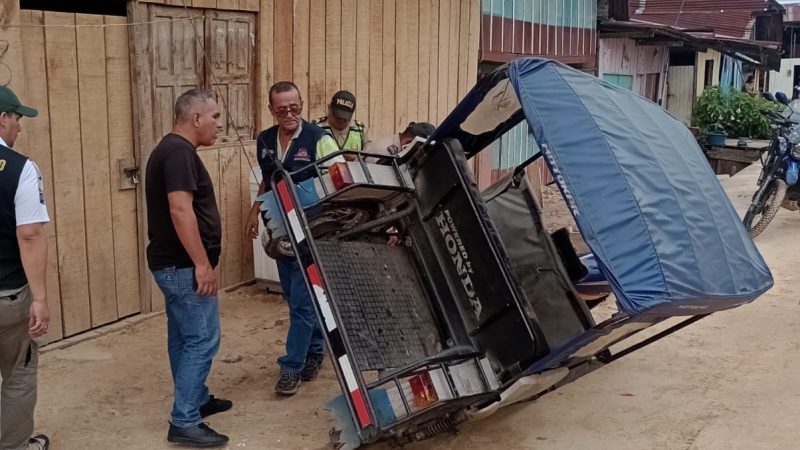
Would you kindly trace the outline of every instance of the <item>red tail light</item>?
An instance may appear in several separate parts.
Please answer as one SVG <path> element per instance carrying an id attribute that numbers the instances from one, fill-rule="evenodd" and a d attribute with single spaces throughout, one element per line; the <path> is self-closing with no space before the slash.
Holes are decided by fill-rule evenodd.
<path id="1" fill-rule="evenodd" d="M 437 401 L 438 401 L 438 396 L 429 373 L 425 372 L 415 376 L 408 380 L 414 397 L 414 404 L 419 407 L 424 407 Z"/>
<path id="2" fill-rule="evenodd" d="M 339 162 L 340 163 L 335 163 L 329 167 L 329 172 L 333 185 L 336 190 L 340 190 L 354 183 L 352 175 L 347 164 Z"/>

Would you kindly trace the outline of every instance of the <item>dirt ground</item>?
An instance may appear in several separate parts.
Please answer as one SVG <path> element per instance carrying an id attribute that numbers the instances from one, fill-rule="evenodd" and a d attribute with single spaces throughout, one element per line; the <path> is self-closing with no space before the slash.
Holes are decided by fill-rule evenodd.
<path id="1" fill-rule="evenodd" d="M 408 449 L 693 449 L 794 449 L 800 447 L 800 381 L 800 318 L 796 285 L 800 282 L 800 241 L 795 237 L 800 226 L 800 214 L 783 211 L 757 242 L 775 277 L 775 287 L 756 302 L 732 311 L 716 314 L 536 401 L 513 406 L 481 422 L 465 424 L 458 435 L 448 435 L 414 445 Z M 165 439 L 172 396 L 166 351 L 165 320 L 163 315 L 66 349 L 50 351 L 42 355 L 37 430 L 50 434 L 55 450 L 112 449 L 148 450 L 169 448 Z M 209 418 L 210 425 L 231 437 L 229 449 L 323 449 L 331 426 L 323 404 L 339 390 L 331 368 L 327 364 L 319 380 L 304 384 L 296 397 L 277 399 L 272 390 L 277 374 L 275 359 L 282 351 L 288 316 L 285 303 L 251 286 L 221 296 L 223 343 L 209 380 L 213 394 L 234 400 L 234 410 Z M 752 174 L 744 174 L 740 186 L 730 189 L 733 200 L 742 205 L 752 188 Z"/>

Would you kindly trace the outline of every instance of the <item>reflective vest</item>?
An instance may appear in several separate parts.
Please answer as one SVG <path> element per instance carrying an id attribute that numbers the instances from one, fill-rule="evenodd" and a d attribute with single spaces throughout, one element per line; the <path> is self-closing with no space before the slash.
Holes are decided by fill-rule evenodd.
<path id="1" fill-rule="evenodd" d="M 345 141 L 341 143 L 334 132 L 329 123 L 328 123 L 327 116 L 318 119 L 313 122 L 327 133 L 332 136 L 339 146 L 340 150 L 349 150 L 360 151 L 364 149 L 364 139 L 365 125 L 358 121 L 352 121 L 349 127 L 348 133 Z"/>

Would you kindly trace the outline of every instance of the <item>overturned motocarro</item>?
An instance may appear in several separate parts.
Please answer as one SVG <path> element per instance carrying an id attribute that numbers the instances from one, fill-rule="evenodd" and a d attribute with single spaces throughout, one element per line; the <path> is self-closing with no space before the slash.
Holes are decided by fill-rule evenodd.
<path id="1" fill-rule="evenodd" d="M 329 164 L 326 158 L 313 165 L 319 177 L 303 185 L 303 201 L 290 173 L 278 169 L 271 182 L 278 199 L 276 211 L 288 229 L 292 250 L 303 266 L 344 395 L 329 403 L 338 423 L 337 444 L 349 448 L 387 438 L 406 443 L 454 429 L 463 422 L 490 414 L 501 406 L 534 397 L 573 380 L 709 314 L 749 303 L 771 287 L 773 278 L 687 128 L 654 103 L 556 62 L 521 58 L 481 80 L 425 144 L 419 144 L 400 157 L 385 158 L 381 165 L 367 162 L 369 155 L 355 154 L 357 161 Z M 543 224 L 539 206 L 521 174 L 523 166 L 482 193 L 477 191 L 466 161 L 525 119 L 593 257 L 616 297 L 617 312 L 598 324 L 574 287 L 582 272 L 573 249 L 553 241 Z M 316 234 L 310 225 L 319 215 L 354 206 L 366 210 L 362 223 Z M 644 340 L 632 336 L 673 316 L 686 316 L 682 321 Z M 397 232 L 404 245 L 386 245 L 387 231 Z"/>

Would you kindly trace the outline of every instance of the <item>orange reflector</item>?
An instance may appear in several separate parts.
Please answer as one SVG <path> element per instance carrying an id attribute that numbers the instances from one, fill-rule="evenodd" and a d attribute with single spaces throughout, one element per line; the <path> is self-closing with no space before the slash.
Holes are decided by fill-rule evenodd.
<path id="1" fill-rule="evenodd" d="M 411 387 L 414 398 L 414 402 L 417 407 L 424 407 L 438 401 L 438 396 L 430 376 L 429 373 L 425 372 L 415 376 L 409 379 L 409 383 Z"/>

